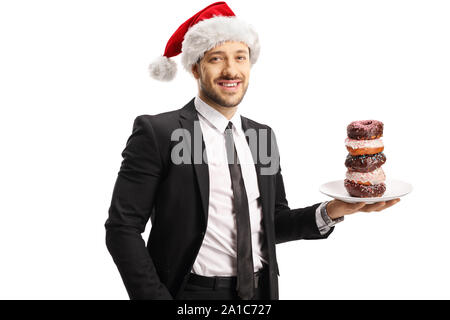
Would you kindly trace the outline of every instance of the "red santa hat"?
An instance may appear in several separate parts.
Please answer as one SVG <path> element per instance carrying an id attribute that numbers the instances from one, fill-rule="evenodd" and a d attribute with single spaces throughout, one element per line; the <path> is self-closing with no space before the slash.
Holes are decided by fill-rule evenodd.
<path id="1" fill-rule="evenodd" d="M 190 73 L 192 67 L 204 54 L 207 51 L 226 41 L 236 41 L 246 43 L 250 51 L 250 60 L 251 64 L 256 63 L 260 50 L 260 45 L 258 36 L 252 27 L 243 21 L 237 18 L 233 12 L 225 2 L 216 2 L 203 9 L 182 24 L 171 37 L 167 43 L 164 54 L 150 64 L 149 69 L 151 77 L 163 81 L 170 81 L 175 77 L 177 69 L 176 63 L 170 58 L 181 53 L 181 59 L 183 67 Z"/>

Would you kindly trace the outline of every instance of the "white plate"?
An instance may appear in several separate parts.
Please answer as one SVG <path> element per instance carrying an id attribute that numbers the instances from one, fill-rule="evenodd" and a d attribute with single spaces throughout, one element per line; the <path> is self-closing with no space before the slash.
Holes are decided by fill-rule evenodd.
<path id="1" fill-rule="evenodd" d="M 333 198 L 341 200 L 345 202 L 351 203 L 364 202 L 369 203 L 373 203 L 390 200 L 404 196 L 412 191 L 412 185 L 406 182 L 401 181 L 397 180 L 389 180 L 385 181 L 386 187 L 386 191 L 382 197 L 364 198 L 354 197 L 350 196 L 344 186 L 344 180 L 339 180 L 326 183 L 321 186 L 319 190 L 323 193 Z"/>

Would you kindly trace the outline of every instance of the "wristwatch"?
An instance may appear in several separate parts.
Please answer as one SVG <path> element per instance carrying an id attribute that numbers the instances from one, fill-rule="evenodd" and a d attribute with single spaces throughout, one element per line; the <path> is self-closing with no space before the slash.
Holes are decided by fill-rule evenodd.
<path id="1" fill-rule="evenodd" d="M 321 214 L 323 219 L 328 226 L 331 227 L 338 223 L 343 221 L 344 220 L 344 216 L 335 219 L 331 219 L 328 215 L 326 208 L 329 201 L 326 201 L 321 208 Z"/>

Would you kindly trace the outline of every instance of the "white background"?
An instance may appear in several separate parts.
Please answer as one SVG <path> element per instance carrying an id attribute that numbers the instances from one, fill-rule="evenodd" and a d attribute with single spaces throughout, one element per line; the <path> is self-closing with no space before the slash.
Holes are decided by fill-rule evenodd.
<path id="1" fill-rule="evenodd" d="M 448 1 L 231 1 L 227 2 L 238 16 L 252 24 L 259 33 L 262 49 L 259 60 L 252 70 L 249 90 L 240 107 L 243 115 L 272 127 L 277 135 L 287 195 L 291 209 L 330 199 L 318 191 L 320 184 L 344 177 L 346 125 L 353 120 L 378 119 L 385 123 L 384 139 L 387 161 L 384 167 L 387 177 L 409 181 L 415 189 L 397 205 L 381 213 L 358 213 L 345 219 L 327 240 L 291 242 L 277 246 L 280 269 L 280 299 L 450 299 L 450 280 L 448 186 L 449 177 L 448 120 L 446 111 L 450 106 L 450 5 Z M 148 77 L 147 66 L 153 59 L 162 54 L 167 41 L 180 24 L 211 2 L 205 1 L 146 1 L 1 1 L 0 6 L 0 106 L 1 160 L 0 199 L 0 299 L 128 299 L 121 278 L 106 248 L 104 225 L 123 151 L 135 117 L 141 114 L 153 114 L 181 108 L 197 93 L 194 79 L 183 70 L 178 56 L 179 75 L 170 83 L 160 83 Z"/>

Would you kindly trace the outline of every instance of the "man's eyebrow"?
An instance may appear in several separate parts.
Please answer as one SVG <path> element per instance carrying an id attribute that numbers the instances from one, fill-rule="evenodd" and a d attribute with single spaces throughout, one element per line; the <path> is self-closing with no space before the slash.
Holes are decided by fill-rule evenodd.
<path id="1" fill-rule="evenodd" d="M 223 51 L 214 51 L 212 52 L 211 52 L 207 55 L 220 54 L 225 54 L 225 52 Z M 248 51 L 240 49 L 240 50 L 235 51 L 235 53 L 248 53 Z"/>

